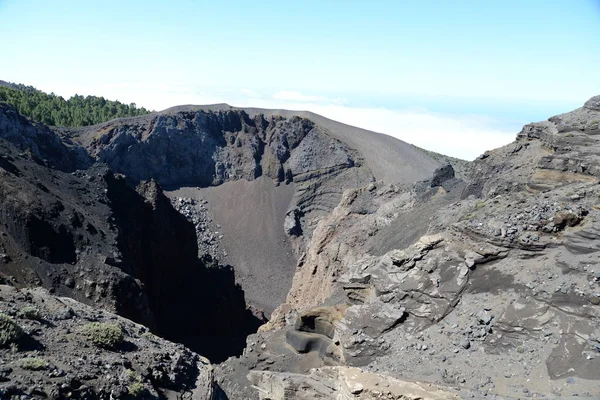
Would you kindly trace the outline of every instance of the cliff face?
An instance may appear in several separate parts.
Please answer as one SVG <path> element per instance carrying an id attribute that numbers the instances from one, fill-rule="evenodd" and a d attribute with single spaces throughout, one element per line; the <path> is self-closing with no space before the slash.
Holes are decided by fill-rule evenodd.
<path id="1" fill-rule="evenodd" d="M 84 168 L 91 165 L 91 159 L 84 149 L 78 146 L 72 146 L 71 142 L 63 140 L 47 127 L 41 124 L 33 123 L 28 120 L 19 114 L 11 107 L 1 102 L 0 107 L 0 138 L 12 143 L 18 150 L 29 152 L 36 162 L 62 171 L 71 172 L 78 168 Z"/>
<path id="2" fill-rule="evenodd" d="M 78 164 L 69 162 L 68 154 L 79 153 L 82 149 L 68 149 L 52 131 L 33 125 L 7 108 L 0 112 L 0 125 L 3 129 L 0 141 L 1 174 L 0 187 L 0 250 L 3 266 L 1 274 L 18 286 L 40 285 L 59 295 L 68 296 L 88 304 L 97 305 L 144 324 L 167 338 L 184 342 L 216 360 L 239 353 L 243 347 L 245 336 L 261 324 L 246 308 L 243 291 L 235 283 L 232 270 L 210 259 L 198 260 L 195 227 L 173 208 L 156 182 L 143 182 L 134 188 L 121 176 L 116 176 L 105 166 L 97 165 L 70 173 L 50 166 L 58 165 L 68 171 Z M 222 315 L 228 315 L 227 323 L 220 323 Z"/>
<path id="3" fill-rule="evenodd" d="M 237 354 L 216 367 L 216 384 L 231 398 L 342 397 L 355 398 L 441 396 L 514 398 L 522 395 L 597 398 L 600 366 L 600 201 L 600 109 L 598 98 L 591 98 L 582 108 L 524 127 L 513 144 L 484 153 L 457 179 L 452 166 L 439 166 L 424 153 L 408 152 L 402 143 L 386 138 L 368 142 L 375 134 L 347 129 L 312 114 L 255 110 L 243 111 L 224 106 L 181 109 L 74 130 L 61 130 L 62 142 L 50 131 L 0 109 L 0 220 L 0 260 L 4 279 L 18 286 L 45 286 L 56 293 L 113 310 L 218 361 Z M 247 309 L 244 294 L 235 279 L 250 288 L 257 303 L 276 308 L 269 322 L 253 335 L 261 321 Z M 214 257 L 198 256 L 198 231 L 208 238 Z M 95 161 L 109 163 L 92 165 L 81 171 L 83 147 Z M 420 383 L 408 384 L 404 378 L 455 387 L 451 390 Z M 178 191 L 163 193 L 160 184 L 177 186 Z M 299 261 L 271 254 L 286 251 Z M 387 382 L 399 390 L 378 389 Z M 294 274 L 291 283 L 278 278 Z M 185 215 L 176 212 L 170 197 Z"/>
<path id="4" fill-rule="evenodd" d="M 329 214 L 339 202 L 344 190 L 363 186 L 377 179 L 392 177 L 402 183 L 427 178 L 439 163 L 421 151 L 392 138 L 346 126 L 311 114 L 264 110 L 243 110 L 226 106 L 182 107 L 150 115 L 111 121 L 100 125 L 62 132 L 64 136 L 86 148 L 91 156 L 134 181 L 153 179 L 170 190 L 178 189 L 172 197 L 183 196 L 204 206 L 209 215 L 201 220 L 212 219 L 215 230 L 207 236 L 205 224 L 196 223 L 198 237 L 207 237 L 211 246 L 222 250 L 209 252 L 235 268 L 237 280 L 245 287 L 252 302 L 269 313 L 280 304 L 289 288 L 295 265 L 319 220 Z M 287 186 L 280 190 L 265 188 L 265 178 L 275 186 Z M 236 210 L 224 210 L 224 204 L 237 204 Z M 268 245 L 276 239 L 278 245 Z M 283 207 L 284 219 L 279 218 Z"/>
<path id="5" fill-rule="evenodd" d="M 292 165 L 300 168 L 297 161 L 286 164 L 292 153 L 311 132 L 316 129 L 314 124 L 305 119 L 273 117 L 267 119 L 261 115 L 251 118 L 243 111 L 209 112 L 201 110 L 195 112 L 183 112 L 112 122 L 83 131 L 80 139 L 96 159 L 107 164 L 114 170 L 125 174 L 135 180 L 148 180 L 152 178 L 167 186 L 180 185 L 208 186 L 239 179 L 252 180 L 260 176 L 265 175 L 279 182 L 292 179 Z M 331 166 L 348 166 L 354 163 L 345 149 L 335 147 L 340 145 L 332 141 L 328 145 L 336 156 L 332 158 L 319 160 Z M 305 159 L 305 163 L 316 161 Z"/>
<path id="6" fill-rule="evenodd" d="M 393 138 L 338 123 L 310 113 L 253 109 L 244 110 L 222 105 L 201 107 L 180 107 L 145 116 L 121 119 L 90 127 L 64 131 L 65 135 L 82 145 L 97 160 L 108 164 L 114 171 L 123 173 L 134 180 L 146 180 L 153 178 L 163 185 L 196 186 L 218 185 L 227 181 L 243 179 L 251 180 L 261 176 L 267 176 L 279 182 L 290 181 L 296 176 L 312 172 L 326 173 L 363 165 L 375 179 L 402 183 L 427 178 L 440 163 L 414 147 Z"/>
<path id="7" fill-rule="evenodd" d="M 250 376 L 262 395 L 281 399 L 280 390 L 300 398 L 299 386 L 318 392 L 334 390 L 327 397 L 344 396 L 343 379 L 324 372 L 322 366 L 334 364 L 361 366 L 361 370 L 455 386 L 461 398 L 493 395 L 505 399 L 531 392 L 532 396 L 578 396 L 588 398 L 597 397 L 600 366 L 600 263 L 600 211 L 599 192 L 600 140 L 598 98 L 593 98 L 580 109 L 525 126 L 512 144 L 487 152 L 474 161 L 465 181 L 454 178 L 450 168 L 438 169 L 432 179 L 408 185 L 377 183 L 347 191 L 333 211 L 318 222 L 301 258 L 285 303 L 274 312 L 272 320 L 250 339 L 254 343 L 268 343 L 266 352 L 246 353 L 241 361 L 229 361 L 237 370 L 261 369 L 268 358 L 272 370 L 288 372 L 283 349 L 289 345 L 296 350 L 305 375 L 252 372 Z M 229 387 L 231 392 L 244 393 L 234 382 Z"/>

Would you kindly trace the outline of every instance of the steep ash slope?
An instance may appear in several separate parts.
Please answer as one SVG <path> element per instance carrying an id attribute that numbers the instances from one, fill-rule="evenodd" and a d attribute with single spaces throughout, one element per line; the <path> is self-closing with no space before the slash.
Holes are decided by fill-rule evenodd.
<path id="1" fill-rule="evenodd" d="M 340 124 L 314 114 L 279 110 L 238 109 L 225 105 L 210 106 L 184 106 L 141 117 L 122 119 L 77 130 L 62 130 L 62 134 L 81 144 L 96 160 L 107 163 L 114 171 L 123 173 L 135 181 L 153 179 L 174 192 L 170 197 L 184 197 L 197 202 L 206 202 L 206 208 L 215 222 L 214 236 L 218 238 L 219 258 L 233 265 L 238 279 L 248 291 L 250 301 L 269 312 L 281 303 L 288 289 L 297 260 L 319 219 L 329 213 L 338 203 L 344 190 L 363 186 L 374 180 L 409 182 L 428 177 L 440 163 L 421 151 L 393 138 Z M 276 209 L 275 218 L 267 218 L 269 226 L 258 227 L 242 214 L 237 218 L 228 218 L 234 211 L 224 213 L 223 204 L 232 204 L 231 196 L 239 196 L 245 208 L 254 210 L 255 219 Z M 245 195 L 263 191 L 265 183 L 254 183 L 257 178 L 270 179 L 273 185 L 287 185 L 289 189 L 267 189 L 276 195 L 266 198 Z M 236 185 L 238 189 L 227 190 L 223 183 L 244 180 L 253 183 Z M 274 232 L 284 232 L 288 235 L 279 238 L 279 246 L 271 246 Z M 268 276 L 288 277 L 285 282 L 280 278 L 271 288 Z M 203 237 L 206 227 L 198 227 L 198 235 Z M 287 215 L 282 218 L 281 207 L 286 207 Z M 191 189 L 219 186 L 215 189 L 193 190 Z M 264 257 L 253 257 L 254 252 Z"/>
<path id="2" fill-rule="evenodd" d="M 220 244 L 221 253 L 217 256 L 224 263 L 235 266 L 236 277 L 243 285 L 247 300 L 267 313 L 271 313 L 273 309 L 284 301 L 292 278 L 297 260 L 290 239 L 283 228 L 288 210 L 292 202 L 294 193 L 294 184 L 275 186 L 271 180 L 264 176 L 252 181 L 241 180 L 199 190 L 194 188 L 182 188 L 168 194 L 187 198 L 204 199 L 207 211 L 217 225 L 213 227 L 215 242 Z M 280 268 L 268 268 L 275 265 Z"/>
<path id="3" fill-rule="evenodd" d="M 347 191 L 336 208 L 318 224 L 300 260 L 287 301 L 274 312 L 272 320 L 249 339 L 250 347 L 240 359 L 232 359 L 217 368 L 217 379 L 233 398 L 304 398 L 300 388 L 310 388 L 326 398 L 347 398 L 347 391 L 357 387 L 355 395 L 360 399 L 367 382 L 350 382 L 339 372 L 325 367 L 331 365 L 359 366 L 361 370 L 402 379 L 415 379 L 458 388 L 460 398 L 576 397 L 595 399 L 600 395 L 600 129 L 600 97 L 595 97 L 578 110 L 525 126 L 513 144 L 484 153 L 472 166 L 472 173 L 465 182 L 453 178 L 450 169 L 441 169 L 428 181 L 404 185 L 373 184 Z M 249 390 L 244 376 L 251 370 L 249 377 L 259 391 Z M 384 387 L 383 397 L 398 398 Z"/>

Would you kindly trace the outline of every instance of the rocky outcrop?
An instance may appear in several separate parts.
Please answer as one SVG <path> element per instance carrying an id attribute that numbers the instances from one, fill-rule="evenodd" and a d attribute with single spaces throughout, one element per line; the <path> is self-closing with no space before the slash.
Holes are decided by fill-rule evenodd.
<path id="1" fill-rule="evenodd" d="M 434 398 L 597 397 L 600 366 L 600 263 L 599 140 L 597 100 L 592 98 L 581 109 L 524 127 L 514 143 L 485 153 L 466 169 L 469 174 L 457 179 L 452 167 L 423 161 L 422 180 L 393 182 L 388 177 L 403 177 L 399 171 L 385 171 L 386 164 L 365 149 L 366 138 L 335 130 L 330 121 L 307 114 L 243 111 L 219 105 L 212 109 L 186 108 L 62 133 L 129 176 L 125 178 L 98 166 L 69 174 L 32 159 L 40 156 L 22 151 L 19 142 L 0 141 L 2 153 L 0 261 L 6 263 L 2 272 L 17 285 L 42 285 L 86 302 L 101 305 L 153 327 L 154 331 L 221 361 L 236 353 L 214 369 L 217 395 L 232 398 Z M 267 324 L 251 335 L 259 323 L 246 308 L 242 290 L 235 286 L 233 270 L 210 258 L 197 258 L 196 224 L 218 237 L 208 248 L 223 256 L 234 244 L 225 241 L 254 234 L 260 241 L 237 240 L 249 258 L 262 259 L 261 249 L 294 250 L 299 259 L 288 295 Z M 176 212 L 160 187 L 161 182 L 179 185 L 222 185 L 217 188 L 194 188 L 199 198 L 175 202 L 185 215 Z M 375 140 L 372 150 L 389 157 L 393 142 Z M 194 215 L 191 208 L 203 195 L 203 215 Z M 269 210 L 268 218 L 261 219 L 258 210 Z M 264 285 L 276 285 L 268 273 Z M 260 240 L 276 243 L 262 247 Z M 139 181 L 154 176 L 158 181 Z"/>
<path id="2" fill-rule="evenodd" d="M 338 204 L 344 190 L 361 187 L 379 178 L 392 178 L 400 183 L 428 177 L 441 163 L 425 153 L 393 138 L 339 124 L 311 114 L 269 110 L 239 109 L 223 105 L 204 107 L 184 106 L 145 116 L 115 120 L 95 126 L 61 131 L 62 135 L 86 148 L 95 160 L 108 164 L 112 170 L 122 173 L 135 182 L 153 179 L 162 186 L 180 193 L 187 192 L 185 197 L 204 207 L 206 214 L 199 209 L 191 215 L 192 207 L 181 205 L 196 227 L 201 251 L 224 258 L 233 265 L 239 281 L 248 288 L 253 303 L 269 313 L 280 303 L 291 283 L 294 265 L 303 251 L 320 219 L 328 215 Z M 241 207 L 274 213 L 273 218 L 264 219 L 260 231 L 271 232 L 263 241 L 274 240 L 273 230 L 285 233 L 282 246 L 258 246 L 263 256 L 247 257 L 239 252 L 239 248 L 256 247 L 256 243 L 243 238 L 256 237 L 256 226 L 248 223 L 253 217 L 235 214 L 238 218 L 208 216 L 212 212 L 218 216 L 223 204 L 233 202 L 220 196 L 241 196 L 245 192 L 233 193 L 225 187 L 240 181 L 266 180 L 289 188 L 250 198 Z M 261 293 L 254 288 L 263 287 L 264 270 L 267 276 L 275 273 L 279 278 L 273 280 L 274 287 Z M 279 222 L 279 208 L 287 207 L 287 218 Z M 239 183 L 237 189 L 241 191 L 253 186 Z M 237 243 L 227 243 L 231 237 L 238 237 Z M 277 226 L 269 226 L 272 220 L 277 220 Z M 257 187 L 264 187 L 264 183 L 257 183 Z M 210 190 L 216 186 L 223 190 Z"/>
<path id="3" fill-rule="evenodd" d="M 593 111 L 600 111 L 600 96 L 595 96 L 591 98 L 584 104 L 584 108 L 586 108 Z"/>
<path id="4" fill-rule="evenodd" d="M 125 174 L 133 180 L 155 179 L 163 185 L 172 186 L 201 186 L 218 185 L 224 182 L 242 179 L 251 180 L 264 175 L 278 182 L 288 182 L 308 173 L 328 174 L 360 163 L 360 156 L 342 142 L 332 137 L 308 119 L 296 117 L 286 118 L 275 116 L 265 117 L 262 113 L 251 118 L 244 110 L 233 110 L 214 112 L 199 110 L 195 112 L 181 112 L 173 114 L 160 114 L 133 120 L 115 121 L 91 128 L 84 128 L 76 137 L 98 161 L 105 162 L 114 170 Z"/>
<path id="5" fill-rule="evenodd" d="M 459 400 L 458 396 L 447 389 L 443 389 L 429 384 L 405 381 L 382 375 L 364 372 L 357 368 L 341 367 L 327 367 L 312 370 L 308 375 L 261 371 L 251 372 L 248 378 L 258 390 L 260 399 L 277 400 L 306 400 L 319 398 L 344 400 L 359 399 L 377 399 L 382 398 L 398 400 Z"/>
<path id="6" fill-rule="evenodd" d="M 0 187 L 0 249 L 2 268 L 1 275 L 18 287 L 43 286 L 57 294 L 71 297 L 79 301 L 104 308 L 150 327 L 154 332 L 187 345 L 216 360 L 241 353 L 247 334 L 254 332 L 261 323 L 246 307 L 243 290 L 235 283 L 233 271 L 210 258 L 199 259 L 194 225 L 175 210 L 158 185 L 152 181 L 133 186 L 122 176 L 114 175 L 106 166 L 98 165 L 68 173 L 36 161 L 34 152 L 22 153 L 11 140 L 0 139 L 1 174 Z M 38 149 L 44 154 L 44 143 L 62 143 L 54 133 L 45 129 L 42 137 L 30 136 L 32 149 Z M 19 133 L 22 123 L 26 132 L 37 132 L 35 127 L 20 117 L 10 128 Z M 229 316 L 227 323 L 217 323 L 223 314 Z M 211 304 L 203 308 L 197 304 Z"/>
<path id="7" fill-rule="evenodd" d="M 9 318 L 23 330 L 23 336 L 0 349 L 3 362 L 0 368 L 0 398 L 67 399 L 187 398 L 209 400 L 213 398 L 213 372 L 208 360 L 180 345 L 169 342 L 154 335 L 145 327 L 115 315 L 92 308 L 69 298 L 55 297 L 43 289 L 21 290 L 0 284 L 0 315 Z"/>
<path id="8" fill-rule="evenodd" d="M 449 164 L 446 165 L 439 168 L 434 171 L 433 178 L 431 183 L 431 187 L 440 186 L 444 183 L 455 178 L 454 168 Z"/>
<path id="9" fill-rule="evenodd" d="M 330 215 L 320 221 L 314 232 L 305 252 L 300 259 L 294 279 L 285 305 L 275 312 L 267 329 L 281 322 L 285 309 L 305 310 L 316 306 L 345 291 L 353 299 L 359 301 L 369 297 L 370 276 L 367 271 L 369 265 L 377 263 L 378 258 L 368 255 L 386 253 L 399 244 L 409 245 L 427 230 L 427 226 L 418 221 L 412 220 L 411 229 L 406 229 L 405 223 L 414 216 L 419 215 L 423 218 L 429 218 L 434 214 L 435 208 L 460 198 L 460 187 L 452 192 L 440 192 L 437 186 L 432 188 L 430 180 L 418 185 L 414 188 L 372 184 L 360 189 L 347 191 L 339 204 Z M 362 276 L 343 283 L 344 275 L 355 269 L 360 269 Z"/>
<path id="10" fill-rule="evenodd" d="M 334 211 L 318 223 L 301 259 L 287 300 L 255 337 L 268 341 L 283 340 L 294 348 L 305 364 L 320 369 L 319 362 L 360 366 L 362 371 L 456 386 L 461 398 L 548 396 L 591 398 L 597 396 L 600 320 L 600 282 L 597 244 L 600 215 L 597 167 L 600 163 L 595 121 L 600 115 L 589 103 L 585 107 L 524 128 L 513 144 L 488 152 L 475 161 L 465 183 L 440 169 L 431 180 L 403 187 L 375 183 L 346 193 Z M 250 375 L 259 396 L 278 398 L 281 392 L 301 397 L 299 387 L 329 399 L 341 395 L 338 384 L 304 368 L 300 375 L 253 371 Z M 336 327 L 311 331 L 302 328 L 306 316 Z M 340 311 L 335 319 L 325 317 L 331 306 Z M 259 350 L 256 359 L 271 358 Z"/>
<path id="11" fill-rule="evenodd" d="M 33 123 L 26 118 L 17 113 L 13 108 L 6 104 L 0 103 L 0 137 L 16 146 L 21 151 L 30 152 L 36 162 L 64 171 L 71 172 L 78 168 L 84 168 L 91 165 L 91 159 L 84 149 L 78 146 L 74 146 L 70 141 L 66 143 L 47 127 L 41 124 Z"/>

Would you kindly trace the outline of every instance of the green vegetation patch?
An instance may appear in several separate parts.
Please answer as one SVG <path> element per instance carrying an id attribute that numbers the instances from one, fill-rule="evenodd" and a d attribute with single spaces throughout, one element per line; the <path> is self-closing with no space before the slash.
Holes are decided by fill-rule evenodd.
<path id="1" fill-rule="evenodd" d="M 120 325 L 115 323 L 106 323 L 94 322 L 84 325 L 83 331 L 91 342 L 96 346 L 108 349 L 113 349 L 124 342 L 124 334 Z"/>
<path id="2" fill-rule="evenodd" d="M 28 319 L 33 320 L 38 320 L 42 319 L 42 318 L 41 314 L 37 308 L 30 306 L 26 306 L 22 308 L 21 308 L 18 313 L 19 317 Z"/>
<path id="3" fill-rule="evenodd" d="M 9 87 L 0 86 L 0 102 L 4 102 L 12 106 L 21 114 L 33 120 L 51 126 L 79 127 L 97 124 L 117 118 L 143 115 L 151 112 L 142 107 L 138 108 L 134 102 L 128 105 L 120 102 L 107 100 L 103 97 L 75 95 L 67 100 L 60 96 L 45 93 L 30 86 L 20 85 Z"/>
<path id="4" fill-rule="evenodd" d="M 29 358 L 24 358 L 19 361 L 20 367 L 26 370 L 38 371 L 39 370 L 44 370 L 48 368 L 49 364 L 45 359 L 36 357 L 27 357 Z"/>
<path id="5" fill-rule="evenodd" d="M 142 380 L 142 378 L 139 374 L 132 370 L 126 370 L 125 375 L 128 382 L 127 386 L 128 394 L 134 397 L 140 397 L 146 393 L 146 388 Z"/>
<path id="6" fill-rule="evenodd" d="M 159 337 L 152 333 L 153 332 L 148 331 L 143 333 L 142 332 L 141 337 L 142 337 L 146 339 L 155 341 L 159 340 Z"/>
<path id="7" fill-rule="evenodd" d="M 0 346 L 6 346 L 15 342 L 25 335 L 25 333 L 21 327 L 11 318 L 4 314 L 0 313 Z"/>
<path id="8" fill-rule="evenodd" d="M 131 396 L 138 397 L 142 395 L 146 392 L 146 389 L 142 382 L 136 381 L 131 383 L 127 386 L 127 387 L 128 392 Z"/>

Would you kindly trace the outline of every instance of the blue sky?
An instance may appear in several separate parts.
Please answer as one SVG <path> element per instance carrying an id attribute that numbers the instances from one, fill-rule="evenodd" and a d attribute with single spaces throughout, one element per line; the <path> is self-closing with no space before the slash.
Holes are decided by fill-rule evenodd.
<path id="1" fill-rule="evenodd" d="M 392 135 L 424 147 L 466 158 L 474 158 L 485 150 L 510 142 L 523 124 L 576 108 L 593 95 L 600 94 L 600 0 L 408 1 L 305 0 L 292 2 L 272 1 L 136 1 L 0 0 L 0 35 L 3 51 L 0 79 L 29 84 L 60 95 L 95 94 L 160 110 L 178 104 L 226 102 L 233 105 L 299 109 L 308 109 L 342 121 Z"/>

